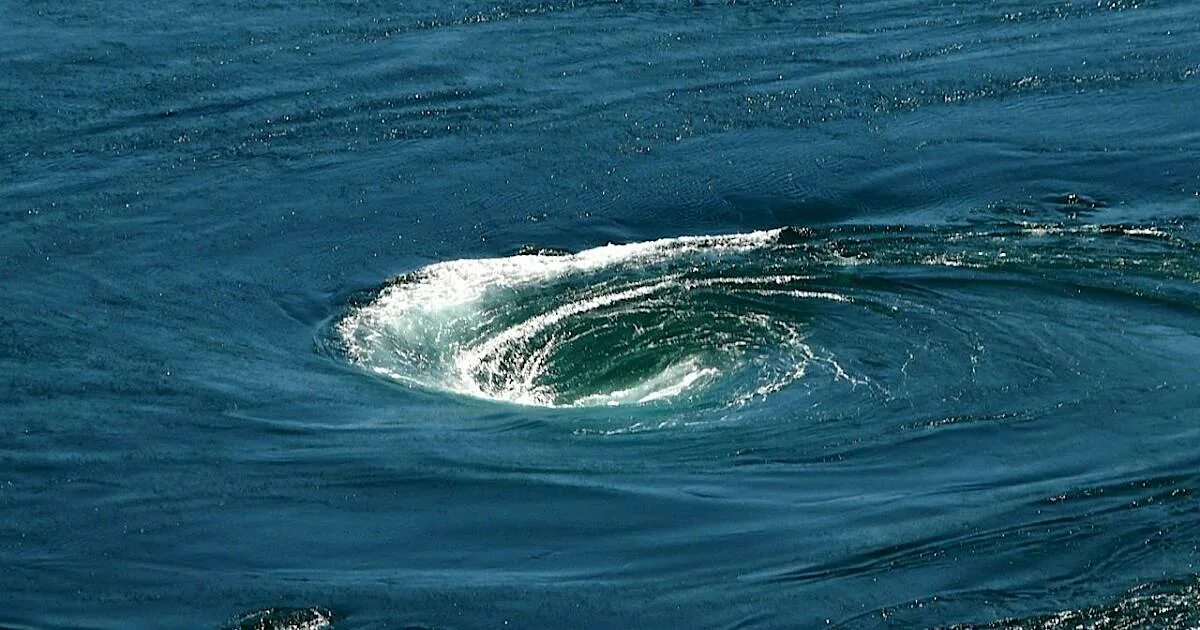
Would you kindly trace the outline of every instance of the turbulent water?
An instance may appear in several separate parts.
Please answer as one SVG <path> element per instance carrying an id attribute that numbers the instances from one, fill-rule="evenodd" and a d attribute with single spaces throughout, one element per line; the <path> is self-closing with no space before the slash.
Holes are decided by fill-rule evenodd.
<path id="1" fill-rule="evenodd" d="M 766 398 L 803 379 L 799 401 L 839 406 L 875 399 L 880 403 L 944 391 L 996 387 L 1009 396 L 1037 395 L 1052 402 L 1127 385 L 1134 379 L 1169 385 L 1180 361 L 1196 359 L 1198 251 L 1181 228 L 1021 224 L 938 230 L 845 228 L 820 231 L 788 229 L 715 237 L 688 237 L 596 248 L 571 255 L 523 254 L 505 258 L 440 262 L 397 279 L 336 323 L 335 330 L 347 359 L 383 376 L 419 386 L 499 401 L 540 406 L 654 405 L 685 419 L 690 407 L 727 408 Z M 1107 334 L 1106 312 L 1117 299 L 1123 305 L 1120 337 Z M 1117 351 L 1118 365 L 1088 365 L 1092 359 Z"/>
<path id="2" fill-rule="evenodd" d="M 47 3 L 0 2 L 0 542 L 0 626 L 7 628 L 184 628 L 300 630 L 413 627 L 719 627 L 1200 628 L 1200 4 L 1181 1 L 554 2 Z"/>

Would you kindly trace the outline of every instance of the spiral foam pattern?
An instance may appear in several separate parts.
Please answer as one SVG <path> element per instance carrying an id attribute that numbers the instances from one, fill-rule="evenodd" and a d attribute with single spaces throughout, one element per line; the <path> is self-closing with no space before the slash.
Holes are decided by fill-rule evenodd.
<path id="1" fill-rule="evenodd" d="M 693 236 L 600 247 L 566 255 L 542 253 L 436 263 L 394 280 L 336 322 L 334 333 L 342 352 L 350 361 L 384 377 L 423 388 L 512 403 L 550 407 L 652 405 L 716 407 L 745 404 L 804 383 L 808 391 L 912 396 L 945 383 L 998 388 L 1083 362 L 1092 339 L 1072 332 L 1071 319 L 1102 314 L 1095 293 L 1122 295 L 1140 305 L 1125 314 L 1155 325 L 1143 306 L 1175 300 L 1190 304 L 1197 276 L 1194 245 L 1176 231 L 1152 226 L 1084 225 L 1008 223 L 967 229 L 853 226 L 816 230 L 789 228 L 720 236 Z"/>

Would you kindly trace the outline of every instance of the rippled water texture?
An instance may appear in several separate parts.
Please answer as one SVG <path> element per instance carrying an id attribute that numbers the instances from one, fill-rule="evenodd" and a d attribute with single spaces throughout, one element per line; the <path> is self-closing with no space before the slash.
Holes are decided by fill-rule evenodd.
<path id="1" fill-rule="evenodd" d="M 160 629 L 609 628 L 1171 628 L 1200 626 L 1200 106 L 1200 4 L 1192 0 L 536 1 L 214 0 L 143 2 L 8 0 L 0 5 L 0 628 Z"/>

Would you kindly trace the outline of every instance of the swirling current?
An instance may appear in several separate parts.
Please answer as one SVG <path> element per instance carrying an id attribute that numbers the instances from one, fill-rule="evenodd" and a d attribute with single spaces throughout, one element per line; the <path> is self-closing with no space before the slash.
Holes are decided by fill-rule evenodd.
<path id="1" fill-rule="evenodd" d="M 337 345 L 348 360 L 372 372 L 413 386 L 505 402 L 549 407 L 644 406 L 675 414 L 720 410 L 778 394 L 816 401 L 829 396 L 945 399 L 984 392 L 1048 401 L 1128 385 L 1128 374 L 1170 382 L 1168 370 L 1179 361 L 1195 359 L 1193 330 L 1200 329 L 1200 312 L 1196 311 L 1197 248 L 1183 225 L 1147 226 L 1024 222 L 937 229 L 897 226 L 850 226 L 820 229 L 790 227 L 744 234 L 684 237 L 599 247 L 574 253 L 533 250 L 502 258 L 457 260 L 429 265 L 395 279 L 351 309 L 333 326 Z M 1120 305 L 1121 333 L 1115 338 L 1102 332 L 1112 322 L 1114 302 Z"/>

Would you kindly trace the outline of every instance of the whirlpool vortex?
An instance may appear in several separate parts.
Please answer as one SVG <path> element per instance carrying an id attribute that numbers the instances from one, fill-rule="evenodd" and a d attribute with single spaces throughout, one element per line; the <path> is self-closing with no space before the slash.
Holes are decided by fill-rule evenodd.
<path id="1" fill-rule="evenodd" d="M 1145 309 L 1171 302 L 1188 309 L 1195 305 L 1196 249 L 1180 227 L 1006 223 L 968 228 L 846 226 L 817 230 L 790 228 L 720 236 L 692 236 L 600 247 L 575 253 L 531 252 L 500 258 L 457 260 L 433 264 L 391 281 L 345 313 L 333 326 L 336 345 L 347 360 L 386 378 L 423 388 L 518 404 L 554 407 L 656 405 L 713 407 L 744 404 L 786 390 L 798 382 L 829 391 L 916 395 L 924 386 L 999 387 L 1085 363 L 1090 340 L 1073 321 L 1103 317 L 1109 302 L 1123 295 L 1131 330 L 1159 325 Z"/>

